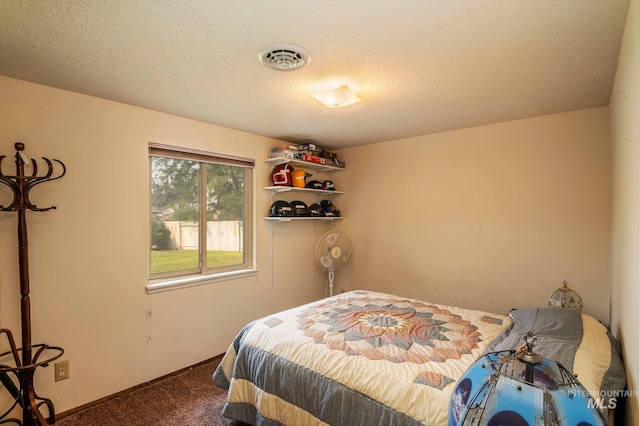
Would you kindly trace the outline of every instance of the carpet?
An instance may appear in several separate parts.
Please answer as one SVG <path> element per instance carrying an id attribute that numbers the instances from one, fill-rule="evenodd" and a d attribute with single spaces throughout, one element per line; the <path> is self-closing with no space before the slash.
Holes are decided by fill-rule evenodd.
<path id="1" fill-rule="evenodd" d="M 222 357 L 217 357 L 212 360 L 166 378 L 154 381 L 147 385 L 103 401 L 67 415 L 63 413 L 57 417 L 55 424 L 59 426 L 149 426 L 153 425 L 172 426 L 243 426 L 247 424 L 224 418 L 221 413 L 228 393 L 213 384 L 212 375 Z"/>

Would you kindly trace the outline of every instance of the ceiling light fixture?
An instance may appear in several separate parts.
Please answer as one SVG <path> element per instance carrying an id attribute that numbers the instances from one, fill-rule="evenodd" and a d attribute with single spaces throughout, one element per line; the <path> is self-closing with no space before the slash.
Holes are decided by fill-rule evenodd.
<path id="1" fill-rule="evenodd" d="M 262 64 L 272 69 L 280 71 L 289 71 L 301 68 L 310 61 L 310 56 L 306 50 L 299 46 L 288 44 L 276 44 L 264 47 L 258 55 L 258 58 Z"/>
<path id="2" fill-rule="evenodd" d="M 325 91 L 317 92 L 312 93 L 312 96 L 328 108 L 335 108 L 347 106 L 361 101 L 363 99 L 360 98 L 351 91 L 347 85 L 343 85 L 331 88 Z"/>

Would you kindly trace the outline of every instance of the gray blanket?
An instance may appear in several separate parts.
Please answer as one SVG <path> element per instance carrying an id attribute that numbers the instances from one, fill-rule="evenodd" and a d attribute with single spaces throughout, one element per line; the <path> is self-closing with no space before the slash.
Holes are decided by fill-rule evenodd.
<path id="1" fill-rule="evenodd" d="M 529 332 L 533 332 L 537 338 L 533 351 L 547 359 L 561 363 L 565 368 L 574 373 L 574 359 L 576 352 L 582 341 L 583 331 L 583 324 L 581 313 L 576 310 L 551 307 L 527 309 L 514 310 L 509 314 L 513 319 L 513 323 L 487 347 L 485 353 L 516 349 L 525 343 L 524 336 Z M 618 391 L 623 389 L 626 383 L 626 377 L 624 367 L 621 359 L 619 346 L 611 334 L 607 332 L 607 336 L 611 345 L 611 358 L 609 368 L 605 374 L 600 387 L 600 391 Z"/>

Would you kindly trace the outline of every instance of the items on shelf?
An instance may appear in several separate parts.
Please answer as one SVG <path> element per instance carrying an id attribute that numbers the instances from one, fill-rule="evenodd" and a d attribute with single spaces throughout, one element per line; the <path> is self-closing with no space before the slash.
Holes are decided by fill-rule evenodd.
<path id="1" fill-rule="evenodd" d="M 270 158 L 277 158 L 277 157 L 293 159 L 307 162 L 333 166 L 343 168 L 345 167 L 344 163 L 339 160 L 336 153 L 328 151 L 316 144 L 312 143 L 307 143 L 303 144 L 285 144 L 274 147 L 270 155 Z"/>
<path id="2" fill-rule="evenodd" d="M 306 187 L 306 178 L 312 176 L 312 175 L 302 169 L 297 169 L 292 172 L 292 186 L 300 188 L 302 188 Z"/>
<path id="3" fill-rule="evenodd" d="M 324 189 L 323 183 L 319 181 L 315 180 L 313 180 L 306 183 L 305 187 L 311 189 L 320 190 Z"/>
<path id="4" fill-rule="evenodd" d="M 271 180 L 273 185 L 263 189 L 271 191 L 272 201 L 268 215 L 265 219 L 275 222 L 287 222 L 298 219 L 315 220 L 335 220 L 342 219 L 340 212 L 330 200 L 312 201 L 307 198 L 312 195 L 332 196 L 343 194 L 337 190 L 333 180 L 324 179 L 317 177 L 311 181 L 310 177 L 315 173 L 335 172 L 344 170 L 344 162 L 339 168 L 333 165 L 314 163 L 284 156 L 274 157 L 272 152 L 272 157 L 264 161 L 273 165 Z M 335 154 L 324 151 L 315 144 L 293 145 L 287 144 L 274 148 L 274 153 L 307 151 L 319 155 L 335 158 Z M 301 199 L 292 201 L 278 200 L 273 200 L 274 195 L 282 193 L 288 193 L 300 195 Z"/>
<path id="5" fill-rule="evenodd" d="M 331 190 L 331 191 L 335 190 L 335 186 L 332 180 L 324 180 L 322 183 L 322 189 L 327 190 Z"/>
<path id="6" fill-rule="evenodd" d="M 322 200 L 320 204 L 324 212 L 324 216 L 331 217 L 340 217 L 340 212 L 330 200 Z"/>
<path id="7" fill-rule="evenodd" d="M 272 171 L 272 181 L 273 185 L 278 186 L 292 186 L 292 177 L 293 167 L 288 164 L 281 164 L 275 166 Z"/>
<path id="8" fill-rule="evenodd" d="M 272 184 L 275 186 L 302 188 L 317 190 L 334 191 L 336 190 L 334 182 L 330 180 L 325 180 L 321 181 L 317 180 L 312 180 L 307 183 L 307 178 L 313 176 L 312 174 L 302 169 L 294 169 L 289 163 L 276 165 L 272 170 L 271 176 Z"/>
<path id="9" fill-rule="evenodd" d="M 271 217 L 340 217 L 340 212 L 330 200 L 323 200 L 319 203 L 314 203 L 309 206 L 304 201 L 297 200 L 289 202 L 282 200 L 277 200 L 271 204 L 269 215 Z"/>

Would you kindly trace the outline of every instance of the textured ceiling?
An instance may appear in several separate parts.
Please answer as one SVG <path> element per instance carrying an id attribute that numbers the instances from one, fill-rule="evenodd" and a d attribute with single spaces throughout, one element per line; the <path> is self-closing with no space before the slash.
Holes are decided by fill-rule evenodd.
<path id="1" fill-rule="evenodd" d="M 0 2 L 0 74 L 11 77 L 161 111 L 289 141 L 311 140 L 334 149 L 572 110 L 608 105 L 629 0 L 325 0 L 214 1 L 210 0 L 4 0 Z M 263 67 L 256 57 L 264 46 L 276 43 L 298 44 L 310 52 L 311 62 L 300 70 L 284 72 Z M 364 101 L 344 108 L 326 109 L 308 93 L 346 82 Z"/>

